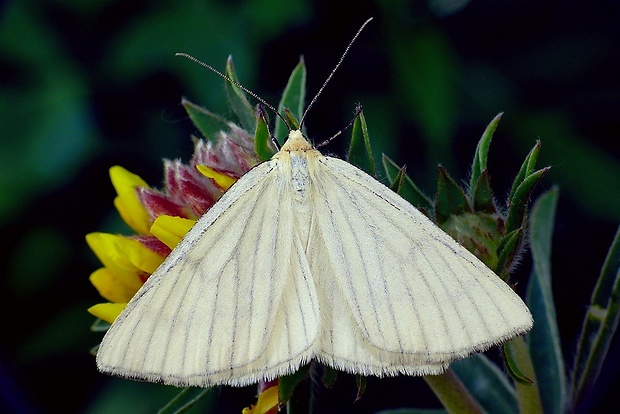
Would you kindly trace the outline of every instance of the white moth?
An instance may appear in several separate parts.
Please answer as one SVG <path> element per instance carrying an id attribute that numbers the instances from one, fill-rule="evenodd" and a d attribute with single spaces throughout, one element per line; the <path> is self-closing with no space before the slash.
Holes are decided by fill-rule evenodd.
<path id="1" fill-rule="evenodd" d="M 100 371 L 125 377 L 180 386 L 245 385 L 291 373 L 312 359 L 350 373 L 376 376 L 441 374 L 454 360 L 491 347 L 528 331 L 533 323 L 530 312 L 518 295 L 485 265 L 401 197 L 364 172 L 342 160 L 322 155 L 305 140 L 300 130 L 293 130 L 279 152 L 244 175 L 206 212 L 135 295 L 104 336 L 97 354 L 97 365 Z M 369 20 L 364 23 L 302 117 L 301 122 L 342 61 L 350 47 Z M 211 67 L 186 54 L 179 54 L 199 63 L 232 82 L 278 113 L 258 96 Z"/>
<path id="2" fill-rule="evenodd" d="M 293 130 L 279 152 L 241 177 L 197 223 L 141 288 L 107 332 L 96 356 L 99 370 L 125 377 L 182 386 L 245 385 L 291 373 L 312 359 L 337 369 L 357 374 L 381 376 L 439 374 L 453 361 L 493 346 L 528 331 L 533 324 L 530 312 L 516 293 L 480 261 L 405 200 L 372 177 L 342 160 L 323 155 L 309 144 L 299 130 Z"/>

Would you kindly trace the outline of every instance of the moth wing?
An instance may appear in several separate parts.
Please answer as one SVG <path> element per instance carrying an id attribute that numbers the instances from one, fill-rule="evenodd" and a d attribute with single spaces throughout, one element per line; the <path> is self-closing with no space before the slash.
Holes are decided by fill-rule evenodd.
<path id="1" fill-rule="evenodd" d="M 314 169 L 313 184 L 317 191 L 314 201 L 314 216 L 307 251 L 312 273 L 316 281 L 322 315 L 329 318 L 322 331 L 319 358 L 333 366 L 347 371 L 373 375 L 424 374 L 441 372 L 452 360 L 485 349 L 529 330 L 533 324 L 530 312 L 516 293 L 478 259 L 450 237 L 410 204 L 372 177 L 344 161 L 329 157 L 321 157 Z"/>
<path id="2" fill-rule="evenodd" d="M 245 385 L 293 371 L 311 356 L 318 331 L 318 312 L 316 294 L 306 258 L 297 235 L 291 229 L 294 223 L 289 186 L 283 185 L 277 161 L 268 161 L 254 168 L 234 184 L 210 210 L 205 213 L 132 299 L 105 335 L 97 353 L 97 365 L 101 371 L 131 378 L 165 383 L 178 386 L 207 386 L 218 384 Z"/>

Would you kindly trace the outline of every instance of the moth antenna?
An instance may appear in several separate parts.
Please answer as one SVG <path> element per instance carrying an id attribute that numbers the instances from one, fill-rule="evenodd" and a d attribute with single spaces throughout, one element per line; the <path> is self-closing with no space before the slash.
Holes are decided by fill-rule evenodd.
<path id="1" fill-rule="evenodd" d="M 255 93 L 244 86 L 238 82 L 232 79 L 212 66 L 200 60 L 189 54 L 181 52 L 179 52 L 174 55 L 184 57 L 210 70 L 232 84 L 238 87 L 275 113 L 284 123 L 290 131 L 289 125 L 284 117 L 271 105 L 262 98 Z"/>
<path id="2" fill-rule="evenodd" d="M 326 145 L 334 139 L 340 135 L 346 130 L 351 127 L 357 118 L 358 118 L 362 111 L 362 106 L 359 102 L 356 105 L 354 117 L 351 120 L 347 125 L 346 127 L 340 130 L 332 136 L 329 138 L 315 145 L 315 148 L 319 148 Z"/>
<path id="3" fill-rule="evenodd" d="M 349 50 L 360 34 L 365 27 L 373 18 L 371 17 L 363 23 L 346 48 L 337 64 L 336 65 L 319 90 L 309 104 L 304 112 L 300 121 L 300 129 L 302 127 L 307 114 L 316 101 L 323 91 L 339 67 L 342 63 Z"/>

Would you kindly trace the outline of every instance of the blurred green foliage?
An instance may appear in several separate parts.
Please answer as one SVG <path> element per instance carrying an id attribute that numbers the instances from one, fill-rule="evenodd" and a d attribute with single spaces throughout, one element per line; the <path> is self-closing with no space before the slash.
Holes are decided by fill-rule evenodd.
<path id="1" fill-rule="evenodd" d="M 597 272 L 620 218 L 620 119 L 616 114 L 620 101 L 619 5 L 612 1 L 562 3 L 557 1 L 374 1 L 348 2 L 308 1 L 242 0 L 113 1 L 25 0 L 0 4 L 0 226 L 5 241 L 0 258 L 5 263 L 0 281 L 6 333 L 0 346 L 0 406 L 10 412 L 112 412 L 120 406 L 108 399 L 112 388 L 124 390 L 133 412 L 152 412 L 156 404 L 147 387 L 97 375 L 88 349 L 100 339 L 88 329 L 92 319 L 84 310 L 99 300 L 87 277 L 98 265 L 82 239 L 90 231 L 126 232 L 112 207 L 113 194 L 106 169 L 120 163 L 156 186 L 161 182 L 161 158 L 189 157 L 193 130 L 180 102 L 183 96 L 224 116 L 230 115 L 222 80 L 197 65 L 174 56 L 174 52 L 187 52 L 223 70 L 228 55 L 232 53 L 240 82 L 274 103 L 302 53 L 308 68 L 309 96 L 316 92 L 361 23 L 370 15 L 375 17 L 311 113 L 306 124 L 310 137 L 321 142 L 350 121 L 357 101 L 363 105 L 376 160 L 385 152 L 398 165 L 408 164 L 408 173 L 427 194 L 435 192 L 436 166 L 440 162 L 458 177 L 465 177 L 481 129 L 499 111 L 505 112 L 488 160 L 494 187 L 508 192 L 513 172 L 538 138 L 543 144 L 539 164 L 553 167 L 540 187 L 558 184 L 561 189 L 553 256 L 554 274 L 564 277 L 554 285 L 562 345 L 570 356 Z M 605 393 L 619 379 L 613 365 L 602 370 L 600 392 L 592 397 L 595 407 L 615 401 Z M 412 396 L 388 394 L 391 382 L 370 380 L 366 397 L 404 399 Z M 237 405 L 255 390 L 227 390 L 221 394 Z M 334 142 L 333 151 L 341 154 L 348 142 Z M 424 384 L 412 379 L 420 391 L 418 398 L 425 398 Z"/>

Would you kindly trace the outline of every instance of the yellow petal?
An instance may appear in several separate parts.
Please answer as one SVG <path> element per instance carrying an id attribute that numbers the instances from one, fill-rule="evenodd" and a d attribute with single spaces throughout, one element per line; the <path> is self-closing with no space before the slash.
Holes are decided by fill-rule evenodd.
<path id="1" fill-rule="evenodd" d="M 163 262 L 164 257 L 151 250 L 138 241 L 124 236 L 95 232 L 87 235 L 86 240 L 89 246 L 104 265 L 106 267 L 116 272 L 138 272 L 153 273 L 156 268 Z"/>
<path id="2" fill-rule="evenodd" d="M 212 180 L 221 188 L 226 191 L 236 180 L 236 178 L 221 173 L 205 165 L 196 165 L 197 168 L 203 175 Z"/>
<path id="3" fill-rule="evenodd" d="M 158 254 L 148 248 L 138 241 L 129 239 L 125 239 L 127 248 L 126 251 L 129 261 L 138 269 L 144 272 L 151 274 L 161 265 L 165 257 Z"/>
<path id="4" fill-rule="evenodd" d="M 137 274 L 132 275 L 132 280 L 126 280 L 128 278 L 113 272 L 107 268 L 100 268 L 91 274 L 89 279 L 102 297 L 112 302 L 116 302 L 125 303 L 129 301 L 137 291 L 141 284 L 141 281 Z"/>
<path id="5" fill-rule="evenodd" d="M 100 319 L 112 324 L 116 318 L 126 306 L 126 303 L 100 303 L 102 304 L 97 304 L 89 308 L 88 312 Z"/>
<path id="6" fill-rule="evenodd" d="M 176 246 L 189 230 L 196 222 L 196 220 L 187 219 L 168 215 L 160 215 L 154 222 L 149 232 L 156 237 L 170 248 L 174 249 Z"/>
<path id="7" fill-rule="evenodd" d="M 138 233 L 147 234 L 152 221 L 147 211 L 140 202 L 136 193 L 136 187 L 149 187 L 147 183 L 137 175 L 132 173 L 120 166 L 112 166 L 109 171 L 112 183 L 118 195 L 114 200 L 114 204 L 124 221 L 134 230 Z"/>
<path id="8" fill-rule="evenodd" d="M 243 409 L 242 414 L 262 414 L 273 413 L 277 412 L 278 402 L 279 404 L 278 389 L 279 389 L 277 385 L 275 385 L 263 391 L 258 397 L 257 404 Z"/>

